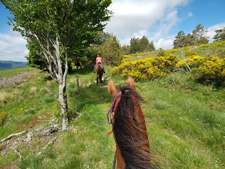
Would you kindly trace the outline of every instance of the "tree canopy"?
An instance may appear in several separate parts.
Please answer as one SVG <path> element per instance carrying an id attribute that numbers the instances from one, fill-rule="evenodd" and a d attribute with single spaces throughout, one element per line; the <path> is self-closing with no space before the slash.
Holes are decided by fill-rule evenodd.
<path id="1" fill-rule="evenodd" d="M 212 37 L 216 40 L 214 41 L 218 41 L 225 40 L 225 26 L 223 29 L 215 30 L 216 33 L 214 37 Z"/>
<path id="2" fill-rule="evenodd" d="M 179 48 L 187 46 L 194 45 L 207 44 L 208 42 L 208 40 L 206 36 L 207 29 L 203 29 L 205 28 L 201 25 L 203 24 L 198 24 L 192 32 L 193 33 L 190 33 L 186 35 L 185 34 L 183 30 L 179 31 L 173 43 L 174 48 Z"/>
<path id="3" fill-rule="evenodd" d="M 150 44 L 149 41 L 147 37 L 146 36 L 142 36 L 142 38 L 132 38 L 130 41 L 130 53 L 143 52 L 151 51 L 155 50 L 154 44 L 152 40 Z"/>
<path id="4" fill-rule="evenodd" d="M 208 42 L 208 38 L 207 40 L 206 33 L 208 32 L 206 28 L 205 30 L 202 24 L 198 24 L 192 32 L 194 39 L 195 44 L 199 45 L 202 44 L 207 44 Z"/>
<path id="5" fill-rule="evenodd" d="M 101 45 L 99 50 L 103 60 L 103 63 L 110 65 L 117 65 L 117 66 L 121 63 L 122 57 L 122 50 L 120 44 L 117 39 L 116 36 L 111 36 L 111 38 L 110 38 L 102 45 Z"/>

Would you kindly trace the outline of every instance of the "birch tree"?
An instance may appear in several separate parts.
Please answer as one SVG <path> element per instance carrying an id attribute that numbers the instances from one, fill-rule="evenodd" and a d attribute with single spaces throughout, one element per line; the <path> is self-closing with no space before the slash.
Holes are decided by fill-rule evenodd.
<path id="1" fill-rule="evenodd" d="M 9 23 L 15 31 L 19 31 L 25 38 L 35 40 L 40 47 L 44 56 L 45 61 L 47 64 L 47 68 L 52 78 L 58 85 L 58 95 L 46 88 L 50 94 L 54 96 L 61 105 L 62 123 L 62 130 L 66 129 L 68 125 L 68 120 L 67 116 L 68 112 L 68 107 L 66 89 L 66 82 L 68 71 L 68 63 L 73 56 L 72 54 L 83 50 L 93 43 L 98 32 L 103 30 L 108 20 L 111 16 L 111 12 L 107 8 L 112 3 L 111 0 L 56 0 L 58 1 L 50 0 L 0 0 L 11 12 L 12 16 L 9 20 Z"/>

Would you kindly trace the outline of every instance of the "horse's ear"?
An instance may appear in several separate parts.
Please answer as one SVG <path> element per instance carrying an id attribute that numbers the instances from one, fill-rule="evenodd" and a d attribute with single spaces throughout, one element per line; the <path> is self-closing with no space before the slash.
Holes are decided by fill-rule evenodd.
<path id="1" fill-rule="evenodd" d="M 127 86 L 132 88 L 132 89 L 136 90 L 136 88 L 134 80 L 130 77 L 129 77 L 127 81 Z"/>
<path id="2" fill-rule="evenodd" d="M 108 85 L 108 91 L 114 99 L 114 97 L 115 97 L 118 92 L 114 82 L 111 80 L 109 80 Z"/>

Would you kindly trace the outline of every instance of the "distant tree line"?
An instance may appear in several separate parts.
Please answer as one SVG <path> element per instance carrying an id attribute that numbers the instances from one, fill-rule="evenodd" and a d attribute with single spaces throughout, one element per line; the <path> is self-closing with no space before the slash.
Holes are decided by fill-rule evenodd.
<path id="1" fill-rule="evenodd" d="M 148 38 L 146 36 L 142 36 L 142 38 L 132 38 L 130 41 L 130 46 L 128 46 L 128 48 L 129 50 L 125 52 L 128 52 L 128 54 L 131 54 L 139 52 L 143 52 L 154 51 L 155 49 L 153 41 L 149 42 Z"/>
<path id="2" fill-rule="evenodd" d="M 117 37 L 108 33 L 101 31 L 96 35 L 95 39 L 96 43 L 93 44 L 89 47 L 83 50 L 78 51 L 69 55 L 74 55 L 73 59 L 70 60 L 70 70 L 73 62 L 78 59 L 83 66 L 92 68 L 95 61 L 96 56 L 99 54 L 102 56 L 104 64 L 116 66 L 120 64 L 122 59 L 122 55 L 126 55 L 133 54 L 140 52 L 156 51 L 153 41 L 150 42 L 146 36 L 139 38 L 134 37 L 130 39 L 130 45 L 121 45 L 118 40 Z M 186 35 L 183 30 L 179 31 L 173 43 L 174 48 L 178 48 L 193 45 L 207 44 L 209 41 L 206 35 L 207 31 L 202 25 L 203 24 L 198 24 L 192 32 Z M 34 41 L 32 39 L 28 39 L 27 47 L 29 50 L 29 56 L 27 57 L 29 65 L 33 67 L 38 67 L 36 68 L 42 69 L 46 68 L 46 64 L 47 64 L 43 58 L 43 54 L 41 49 L 39 45 Z M 225 40 L 225 26 L 223 29 L 215 30 L 216 34 L 214 37 L 215 41 Z"/>
<path id="3" fill-rule="evenodd" d="M 206 33 L 209 32 L 201 25 L 203 24 L 198 24 L 192 32 L 186 35 L 185 34 L 183 30 L 179 31 L 173 43 L 174 49 L 179 48 L 187 46 L 196 45 L 204 44 L 208 44 L 209 41 L 207 35 L 206 37 Z M 215 41 L 225 40 L 225 27 L 222 29 L 214 31 L 216 32 L 216 35 L 214 37 Z"/>

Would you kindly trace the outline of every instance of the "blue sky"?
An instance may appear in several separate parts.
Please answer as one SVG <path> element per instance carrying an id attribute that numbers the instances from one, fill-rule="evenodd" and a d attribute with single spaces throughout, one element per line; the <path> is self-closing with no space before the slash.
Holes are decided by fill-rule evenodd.
<path id="1" fill-rule="evenodd" d="M 7 25 L 8 20 L 7 16 L 10 16 L 10 14 L 9 10 L 5 9 L 5 5 L 4 7 L 0 2 L 0 25 L 1 23 L 0 28 L 0 33 L 6 33 L 8 31 L 9 27 L 9 25 Z"/>
<path id="2" fill-rule="evenodd" d="M 113 4 L 108 8 L 113 11 L 114 15 L 111 19 L 106 27 L 105 31 L 109 32 L 116 36 L 122 45 L 129 45 L 130 38 L 137 37 L 142 37 L 143 35 L 147 36 L 149 40 L 154 42 L 156 48 L 162 48 L 167 49 L 172 48 L 173 41 L 178 32 L 182 29 L 187 34 L 192 32 L 192 31 L 200 22 L 208 31 L 207 35 L 211 42 L 216 30 L 225 27 L 225 0 L 113 0 Z M 7 23 L 8 21 L 7 16 L 9 16 L 9 12 L 0 2 L 0 60 L 26 61 L 25 57 L 29 52 L 26 47 L 26 40 L 17 32 L 13 32 L 9 25 Z"/>
<path id="3" fill-rule="evenodd" d="M 213 26 L 220 23 L 224 23 L 225 21 L 225 1 L 223 0 L 193 0 L 185 7 L 180 9 L 180 13 L 181 13 L 180 17 L 185 17 L 185 13 L 187 12 L 191 12 L 193 15 L 193 17 L 189 17 L 188 19 L 183 21 L 182 23 L 178 25 L 179 30 L 184 30 L 186 34 L 187 33 L 190 33 L 198 23 L 202 23 L 202 25 L 206 28 Z"/>

